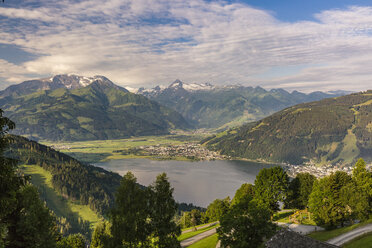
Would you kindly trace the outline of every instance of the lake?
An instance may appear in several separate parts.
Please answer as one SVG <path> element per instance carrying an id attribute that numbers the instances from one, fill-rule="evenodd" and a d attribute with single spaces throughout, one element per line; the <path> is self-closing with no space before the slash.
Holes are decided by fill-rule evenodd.
<path id="1" fill-rule="evenodd" d="M 94 165 L 123 175 L 128 171 L 133 172 L 139 183 L 146 186 L 152 183 L 159 173 L 166 172 L 169 179 L 174 190 L 174 196 L 177 202 L 181 202 L 192 203 L 198 206 L 207 207 L 209 203 L 218 198 L 221 199 L 228 196 L 233 197 L 237 189 L 244 183 L 253 183 L 260 169 L 272 167 L 273 165 L 244 161 L 224 160 L 191 162 L 167 160 L 168 161 L 157 161 L 145 159 L 122 159 L 120 160 L 112 160 L 105 162 L 95 163 Z"/>

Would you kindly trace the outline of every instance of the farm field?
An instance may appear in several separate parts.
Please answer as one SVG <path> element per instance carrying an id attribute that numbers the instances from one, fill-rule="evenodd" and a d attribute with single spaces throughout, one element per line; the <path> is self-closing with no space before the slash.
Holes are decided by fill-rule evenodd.
<path id="1" fill-rule="evenodd" d="M 142 155 L 130 152 L 131 150 L 143 146 L 168 146 L 181 145 L 189 142 L 192 143 L 198 143 L 206 135 L 200 134 L 188 134 L 186 135 L 175 135 L 153 136 L 147 136 L 124 139 L 106 140 L 83 141 L 69 142 L 63 142 L 41 141 L 39 142 L 45 145 L 50 146 L 59 151 L 67 154 L 81 161 L 89 163 L 102 162 L 110 160 L 119 159 L 148 158 L 155 159 L 159 159 L 152 156 Z M 189 160 L 184 157 L 173 157 L 171 158 L 165 158 L 163 159 Z"/>

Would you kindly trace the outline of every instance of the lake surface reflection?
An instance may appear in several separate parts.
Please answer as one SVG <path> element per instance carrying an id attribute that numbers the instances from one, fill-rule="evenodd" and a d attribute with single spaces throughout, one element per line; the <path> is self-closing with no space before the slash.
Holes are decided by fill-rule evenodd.
<path id="1" fill-rule="evenodd" d="M 168 161 L 156 161 L 145 159 L 123 159 L 119 160 L 112 160 L 94 164 L 94 165 L 123 175 L 128 171 L 133 172 L 139 183 L 146 186 L 152 183 L 159 173 L 166 172 L 174 189 L 174 196 L 177 202 L 181 202 L 192 203 L 199 206 L 206 207 L 215 199 L 219 198 L 221 199 L 228 196 L 233 197 L 237 189 L 244 183 L 253 183 L 260 169 L 276 166 L 272 165 L 243 161 L 225 160 L 207 161 L 191 162 L 166 160 Z"/>

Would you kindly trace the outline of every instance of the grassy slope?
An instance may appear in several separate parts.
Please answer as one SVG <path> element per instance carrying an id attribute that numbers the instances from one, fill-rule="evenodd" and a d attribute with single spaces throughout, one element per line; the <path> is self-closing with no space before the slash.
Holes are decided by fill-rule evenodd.
<path id="1" fill-rule="evenodd" d="M 218 235 L 216 234 L 214 234 L 210 236 L 195 243 L 190 246 L 187 247 L 189 248 L 215 248 L 217 244 L 218 240 Z"/>
<path id="2" fill-rule="evenodd" d="M 322 241 L 326 241 L 333 238 L 350 231 L 355 229 L 356 228 L 363 226 L 369 223 L 372 223 L 372 219 L 369 220 L 361 223 L 360 223 L 349 226 L 327 231 L 314 232 L 308 235 L 309 237 Z"/>
<path id="3" fill-rule="evenodd" d="M 135 148 L 141 146 L 159 145 L 163 146 L 172 145 L 179 145 L 188 142 L 197 142 L 202 138 L 197 135 L 194 135 L 190 138 L 186 138 L 182 136 L 168 135 L 164 136 L 146 136 L 138 138 L 121 139 L 111 140 L 77 141 L 79 142 L 55 142 L 45 141 L 40 143 L 49 146 L 53 146 L 60 151 L 84 162 L 99 162 L 114 159 L 137 158 L 151 158 L 148 156 L 140 156 L 131 154 L 127 155 L 121 154 L 120 150 L 124 150 L 130 148 Z"/>
<path id="4" fill-rule="evenodd" d="M 26 175 L 31 175 L 31 180 L 34 185 L 38 187 L 39 190 L 44 197 L 43 198 L 47 199 L 47 205 L 50 209 L 54 211 L 57 216 L 66 216 L 71 213 L 76 213 L 84 220 L 90 222 L 92 230 L 96 224 L 102 220 L 102 217 L 100 217 L 86 205 L 78 204 L 64 198 L 53 189 L 51 181 L 52 177 L 51 173 L 38 166 L 34 165 L 23 165 L 22 169 Z"/>
<path id="5" fill-rule="evenodd" d="M 289 211 L 281 212 L 274 214 L 273 221 L 281 222 L 282 223 L 294 223 L 293 220 L 290 222 L 289 221 L 290 216 L 294 214 L 296 211 L 297 210 L 293 210 Z M 308 214 L 306 213 L 301 212 L 299 218 L 296 219 L 302 219 L 302 220 L 301 224 L 306 225 L 314 225 L 315 227 L 316 223 L 312 220 L 309 220 L 308 218 Z"/>
<path id="6" fill-rule="evenodd" d="M 364 235 L 353 240 L 349 242 L 342 246 L 345 248 L 353 248 L 372 247 L 372 233 L 371 233 Z"/>

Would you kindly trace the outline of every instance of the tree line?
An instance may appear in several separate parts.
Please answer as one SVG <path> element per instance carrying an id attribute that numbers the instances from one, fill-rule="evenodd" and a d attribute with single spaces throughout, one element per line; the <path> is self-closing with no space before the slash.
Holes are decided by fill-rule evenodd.
<path id="1" fill-rule="evenodd" d="M 108 214 L 109 221 L 97 226 L 92 237 L 91 247 L 181 247 L 177 237 L 181 233 L 180 228 L 173 219 L 177 212 L 177 205 L 173 197 L 173 191 L 165 173 L 159 175 L 154 183 L 146 188 L 140 186 L 132 173 L 128 172 L 121 180 L 115 196 L 115 201 Z M 82 234 L 75 234 L 63 237 L 58 230 L 55 216 L 46 206 L 45 202 L 41 201 L 37 189 L 29 183 L 29 177 L 23 175 L 18 169 L 18 160 L 4 156 L 4 151 L 8 148 L 10 136 L 6 136 L 7 132 L 15 127 L 14 123 L 3 115 L 0 109 L 0 243 L 0 247 L 21 248 L 25 247 L 58 248 L 84 248 L 88 242 Z"/>
<path id="2" fill-rule="evenodd" d="M 300 173 L 292 180 L 280 166 L 260 170 L 253 184 L 243 184 L 236 192 L 232 200 L 228 198 L 215 200 L 208 207 L 204 213 L 197 209 L 191 211 L 189 217 L 184 213 L 180 222 L 176 223 L 177 205 L 173 197 L 173 190 L 165 173 L 159 175 L 150 187 L 141 187 L 132 173 L 128 172 L 120 181 L 112 205 L 107 211 L 108 220 L 96 226 L 91 239 L 91 248 L 114 247 L 159 247 L 164 248 L 180 247 L 180 243 L 177 239 L 181 232 L 180 227 L 182 222 L 186 225 L 195 225 L 199 222 L 221 221 L 217 232 L 223 247 L 258 247 L 278 230 L 271 217 L 279 210 L 282 202 L 286 208 L 308 208 L 313 215 L 316 223 L 330 228 L 344 225 L 347 222 L 369 219 L 372 214 L 372 172 L 366 169 L 365 161 L 361 159 L 355 164 L 352 175 L 339 171 L 323 178 L 318 179 L 307 173 Z M 15 126 L 13 122 L 2 115 L 0 110 L 0 243 L 0 247 L 36 247 L 77 248 L 84 247 L 88 242 L 82 234 L 76 234 L 63 237 L 57 228 L 56 218 L 39 197 L 37 190 L 29 182 L 29 178 L 20 173 L 15 159 L 3 156 L 9 144 L 9 137 L 5 134 Z"/>
<path id="3" fill-rule="evenodd" d="M 345 223 L 352 223 L 356 220 L 363 221 L 372 218 L 372 172 L 366 169 L 366 165 L 363 159 L 359 159 L 353 169 L 352 176 L 342 171 L 338 171 L 328 176 L 319 179 L 308 173 L 300 173 L 294 178 L 290 179 L 283 168 L 279 166 L 261 170 L 256 177 L 254 184 L 244 184 L 237 190 L 233 199 L 217 199 L 210 204 L 205 212 L 195 210 L 184 212 L 179 224 L 185 227 L 216 221 L 220 221 L 220 226 L 217 230 L 222 247 L 257 247 L 273 235 L 277 228 L 272 222 L 274 214 L 280 210 L 280 204 L 283 208 L 292 209 L 308 209 L 311 213 L 316 224 L 330 229 L 345 225 Z"/>
<path id="4" fill-rule="evenodd" d="M 116 173 L 109 172 L 103 169 L 82 163 L 75 159 L 65 154 L 59 152 L 47 146 L 42 145 L 34 141 L 32 141 L 20 136 L 12 135 L 6 138 L 10 146 L 5 155 L 26 164 L 37 165 L 48 171 L 53 175 L 52 180 L 53 188 L 59 193 L 70 200 L 78 201 L 82 204 L 87 205 L 93 210 L 103 215 L 112 207 L 114 200 L 114 193 L 119 185 L 121 177 Z"/>

